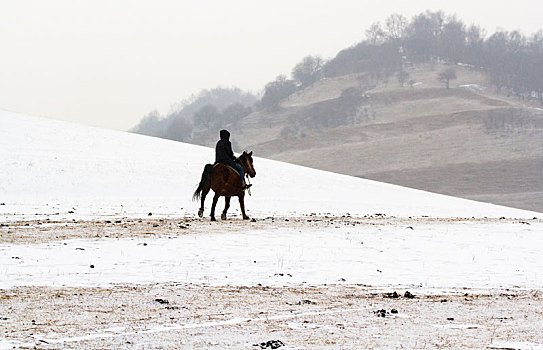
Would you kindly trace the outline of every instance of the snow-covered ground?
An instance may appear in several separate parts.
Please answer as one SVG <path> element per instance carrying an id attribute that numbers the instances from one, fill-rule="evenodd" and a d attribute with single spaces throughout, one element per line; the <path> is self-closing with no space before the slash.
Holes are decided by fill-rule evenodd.
<path id="1" fill-rule="evenodd" d="M 219 225 L 209 226 L 209 232 L 181 235 L 174 238 L 140 238 L 85 240 L 72 240 L 39 245 L 0 245 L 0 289 L 27 285 L 78 286 L 89 287 L 123 283 L 179 282 L 218 285 L 267 285 L 274 286 L 308 284 L 313 285 L 342 283 L 378 286 L 413 285 L 429 288 L 543 288 L 543 255 L 539 252 L 543 244 L 543 224 L 462 222 L 458 223 L 422 223 L 409 227 L 393 224 L 379 226 L 365 225 L 352 225 L 350 219 L 331 226 L 306 226 L 275 228 L 272 222 L 257 230 L 248 228 L 224 232 Z"/>
<path id="2" fill-rule="evenodd" d="M 407 229 L 394 223 L 380 227 L 371 226 L 296 228 L 275 229 L 271 224 L 264 230 L 255 231 L 249 224 L 238 231 L 223 232 L 220 224 L 211 226 L 208 232 L 169 239 L 159 238 L 147 242 L 141 239 L 87 240 L 26 246 L 1 244 L 1 288 L 36 284 L 92 286 L 110 283 L 142 283 L 174 281 L 220 284 L 333 283 L 339 280 L 376 285 L 407 284 L 411 283 L 434 287 L 469 286 L 510 286 L 543 287 L 543 259 L 533 247 L 542 247 L 541 225 L 535 222 L 529 226 L 520 224 L 440 223 Z M 146 218 L 151 211 L 154 216 L 181 218 L 196 213 L 199 204 L 191 201 L 191 196 L 205 163 L 213 159 L 213 149 L 132 134 L 99 129 L 58 121 L 0 112 L 0 148 L 3 170 L 0 174 L 0 212 L 5 223 L 21 220 L 50 219 L 63 221 L 100 218 L 104 216 L 138 217 Z M 257 175 L 254 179 L 253 196 L 247 198 L 249 213 L 260 220 L 272 216 L 291 217 L 314 214 L 363 216 L 377 213 L 381 216 L 456 218 L 489 217 L 534 218 L 536 213 L 460 199 L 263 159 L 254 158 Z M 239 213 L 234 202 L 230 214 Z M 287 274 L 288 278 L 277 278 L 279 273 Z"/>
<path id="3" fill-rule="evenodd" d="M 153 343 L 154 333 L 175 333 L 184 343 L 192 337 L 192 329 L 207 329 L 198 334 L 212 337 L 217 348 L 246 346 L 248 341 L 237 336 L 228 347 L 229 332 L 214 330 L 249 327 L 261 335 L 278 326 L 290 329 L 282 333 L 303 344 L 312 331 L 304 318 L 315 317 L 335 330 L 316 339 L 358 342 L 360 331 L 375 326 L 369 321 L 367 308 L 374 304 L 360 299 L 352 309 L 350 287 L 372 299 L 376 296 L 358 288 L 371 285 L 372 291 L 408 288 L 427 295 L 452 293 L 459 308 L 464 304 L 463 291 L 489 291 L 489 295 L 523 294 L 522 307 L 535 307 L 535 315 L 543 314 L 539 292 L 543 287 L 543 224 L 538 213 L 487 204 L 316 170 L 255 157 L 256 176 L 253 180 L 252 196 L 245 199 L 249 214 L 256 222 L 240 220 L 237 200 L 232 203 L 229 220 L 209 223 L 210 197 L 203 220 L 194 219 L 199 205 L 191 200 L 205 163 L 213 161 L 213 149 L 154 138 L 0 111 L 0 239 L 0 320 L 10 331 L 0 335 L 0 349 L 21 346 L 63 347 L 66 342 L 77 348 L 137 347 L 131 337 L 145 338 L 150 349 L 169 342 Z M 192 313 L 177 324 L 165 325 L 171 317 L 149 325 L 140 321 L 164 316 L 153 305 L 144 319 L 138 310 L 116 316 L 121 328 L 110 326 L 102 304 L 108 303 L 100 294 L 121 287 L 119 303 L 125 306 L 127 293 L 148 307 L 144 289 L 160 290 L 171 299 L 185 295 L 194 301 L 208 285 L 210 294 L 224 302 L 233 312 L 213 322 L 220 304 L 196 305 L 186 302 Z M 474 305 L 490 315 L 477 326 L 486 330 L 475 339 L 488 348 L 540 348 L 543 341 L 526 322 L 515 318 L 514 328 L 527 336 L 493 336 L 494 312 L 511 311 L 516 304 L 506 301 L 503 311 L 490 303 Z M 314 311 L 294 313 L 284 310 L 285 301 L 258 301 L 267 295 L 266 285 L 296 295 L 314 287 L 311 298 L 323 298 Z M 469 345 L 461 341 L 475 318 L 466 316 L 464 323 L 445 324 L 429 319 L 421 336 L 413 335 L 410 345 L 416 348 L 421 337 L 438 338 L 444 332 L 457 341 L 445 344 Z M 255 307 L 244 305 L 234 288 L 250 293 L 259 309 L 270 311 L 270 316 L 244 315 Z M 38 324 L 29 320 L 54 314 L 56 306 L 72 321 L 52 320 Z M 93 304 L 86 312 L 72 306 L 75 296 L 87 293 Z M 418 307 L 408 304 L 401 306 L 431 313 L 436 308 L 427 303 Z M 329 285 L 339 296 L 331 310 L 325 302 L 330 295 Z M 380 347 L 400 347 L 404 342 L 379 340 Z M 419 323 L 402 323 L 396 326 L 423 331 Z M 333 336 L 338 328 L 352 327 L 350 333 Z M 211 348 L 211 342 L 202 342 L 189 347 Z M 51 302 L 64 296 L 68 305 Z M 16 303 L 25 303 L 23 312 Z M 447 316 L 443 312 L 438 314 L 440 320 Z M 59 333 L 66 324 L 72 325 Z"/>

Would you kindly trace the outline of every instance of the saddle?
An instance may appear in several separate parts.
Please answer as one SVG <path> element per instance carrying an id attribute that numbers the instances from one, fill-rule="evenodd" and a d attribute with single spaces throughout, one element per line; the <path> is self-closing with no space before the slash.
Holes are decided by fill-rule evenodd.
<path id="1" fill-rule="evenodd" d="M 236 173 L 240 176 L 241 176 L 241 173 L 236 169 L 226 164 L 220 163 L 215 163 L 213 166 L 213 168 L 220 164 L 225 166 L 227 167 Z"/>

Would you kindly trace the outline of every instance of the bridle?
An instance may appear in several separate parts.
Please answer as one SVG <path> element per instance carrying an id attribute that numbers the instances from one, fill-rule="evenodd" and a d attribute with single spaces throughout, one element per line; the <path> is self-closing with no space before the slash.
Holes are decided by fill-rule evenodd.
<path id="1" fill-rule="evenodd" d="M 244 170 L 246 181 L 247 184 L 251 184 L 250 181 L 250 174 L 252 174 L 252 176 L 256 176 L 256 171 L 255 171 L 251 161 L 249 161 L 249 159 L 250 155 L 245 152 L 237 159 L 240 159 L 240 162 L 245 169 Z M 247 191 L 250 196 L 251 194 L 250 187 Z"/>
<path id="2" fill-rule="evenodd" d="M 251 162 L 249 160 L 250 155 L 244 152 L 238 159 L 239 159 L 241 164 L 244 168 L 245 175 L 248 179 L 249 176 L 253 176 L 253 178 L 256 174 L 256 172 Z"/>

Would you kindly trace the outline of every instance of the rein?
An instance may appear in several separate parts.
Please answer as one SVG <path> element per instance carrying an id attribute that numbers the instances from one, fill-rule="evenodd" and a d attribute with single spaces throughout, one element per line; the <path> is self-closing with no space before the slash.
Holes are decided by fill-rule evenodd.
<path id="1" fill-rule="evenodd" d="M 246 182 L 247 184 L 251 184 L 250 182 L 250 178 L 247 170 L 249 170 L 250 170 L 249 165 L 250 165 L 249 161 L 245 158 L 245 162 L 243 162 L 241 161 L 241 157 L 238 157 L 238 159 L 243 167 L 243 163 L 247 164 L 247 169 L 246 171 L 245 169 L 245 174 Z M 247 192 L 251 197 L 251 194 L 252 196 L 250 186 L 247 190 Z"/>
<path id="2" fill-rule="evenodd" d="M 250 185 L 251 183 L 250 184 L 250 179 L 248 174 L 245 174 L 246 179 L 246 183 Z M 247 190 L 247 192 L 249 195 L 249 196 L 253 195 L 251 194 L 251 190 L 250 186 Z"/>

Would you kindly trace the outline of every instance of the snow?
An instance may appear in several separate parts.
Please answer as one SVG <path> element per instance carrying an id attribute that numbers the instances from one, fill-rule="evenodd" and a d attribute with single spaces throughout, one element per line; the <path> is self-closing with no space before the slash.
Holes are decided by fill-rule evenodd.
<path id="1" fill-rule="evenodd" d="M 452 329 L 472 329 L 483 328 L 483 326 L 475 324 L 445 324 L 441 325 L 436 325 L 437 328 Z"/>
<path id="2" fill-rule="evenodd" d="M 149 213 L 174 216 L 194 215 L 199 204 L 191 201 L 192 194 L 200 179 L 204 164 L 214 161 L 214 149 L 117 131 L 99 129 L 70 123 L 0 111 L 0 158 L 3 162 L 0 174 L 0 204 L 0 220 L 9 221 L 33 218 L 39 216 L 52 216 L 56 219 L 78 219 L 105 216 L 120 216 L 141 217 Z M 536 213 L 480 203 L 288 164 L 254 157 L 257 175 L 253 180 L 253 196 L 246 199 L 246 207 L 254 216 L 277 215 L 297 215 L 320 213 L 361 215 L 380 213 L 392 216 L 473 217 L 534 217 Z M 206 207 L 208 213 L 211 201 L 209 197 Z M 222 199 L 217 209 L 222 210 Z M 75 211 L 74 215 L 67 215 L 69 211 Z M 232 208 L 238 207 L 234 200 Z"/>
<path id="3" fill-rule="evenodd" d="M 25 347 L 29 348 L 34 346 L 36 344 L 32 343 L 25 343 L 13 341 L 4 340 L 0 339 L 0 349 L 3 350 L 7 350 L 19 348 L 25 348 Z"/>
<path id="4" fill-rule="evenodd" d="M 177 330 L 195 329 L 221 327 L 222 326 L 242 325 L 250 322 L 254 323 L 263 322 L 267 322 L 277 320 L 287 320 L 302 317 L 332 314 L 354 311 L 360 311 L 360 309 L 344 309 L 340 310 L 331 310 L 315 312 L 291 313 L 279 315 L 267 315 L 266 317 L 250 318 L 236 318 L 223 321 L 203 322 L 198 323 L 170 325 L 157 326 L 147 330 L 134 332 L 111 331 L 103 330 L 108 333 L 97 333 L 84 336 L 67 338 L 41 338 L 39 339 L 51 344 L 58 344 L 83 341 L 84 340 L 101 339 L 123 337 L 130 335 L 152 334 L 164 332 L 169 332 Z M 288 349 L 283 347 L 286 350 Z"/>
<path id="5" fill-rule="evenodd" d="M 218 224 L 210 227 L 209 232 L 184 235 L 173 238 L 146 238 L 91 240 L 74 240 L 37 245 L 0 245 L 0 290 L 25 285 L 80 286 L 106 286 L 117 283 L 135 283 L 172 282 L 218 285 L 264 285 L 275 286 L 308 284 L 313 285 L 341 283 L 370 285 L 374 286 L 415 285 L 427 288 L 543 288 L 543 257 L 535 247 L 543 247 L 543 224 L 535 223 L 528 228 L 521 224 L 513 223 L 456 223 L 422 224 L 411 229 L 398 225 L 373 226 L 369 225 L 320 227 L 300 229 L 287 228 L 256 230 L 249 228 L 237 231 L 223 232 Z"/>
<path id="6" fill-rule="evenodd" d="M 514 350 L 543 350 L 543 345 L 527 342 L 497 342 L 488 346 L 489 349 L 493 349 Z"/>
<path id="7" fill-rule="evenodd" d="M 462 84 L 464 85 L 459 85 L 459 87 L 464 88 L 465 88 L 478 92 L 484 92 L 486 89 L 486 87 L 481 86 L 477 84 Z"/>

